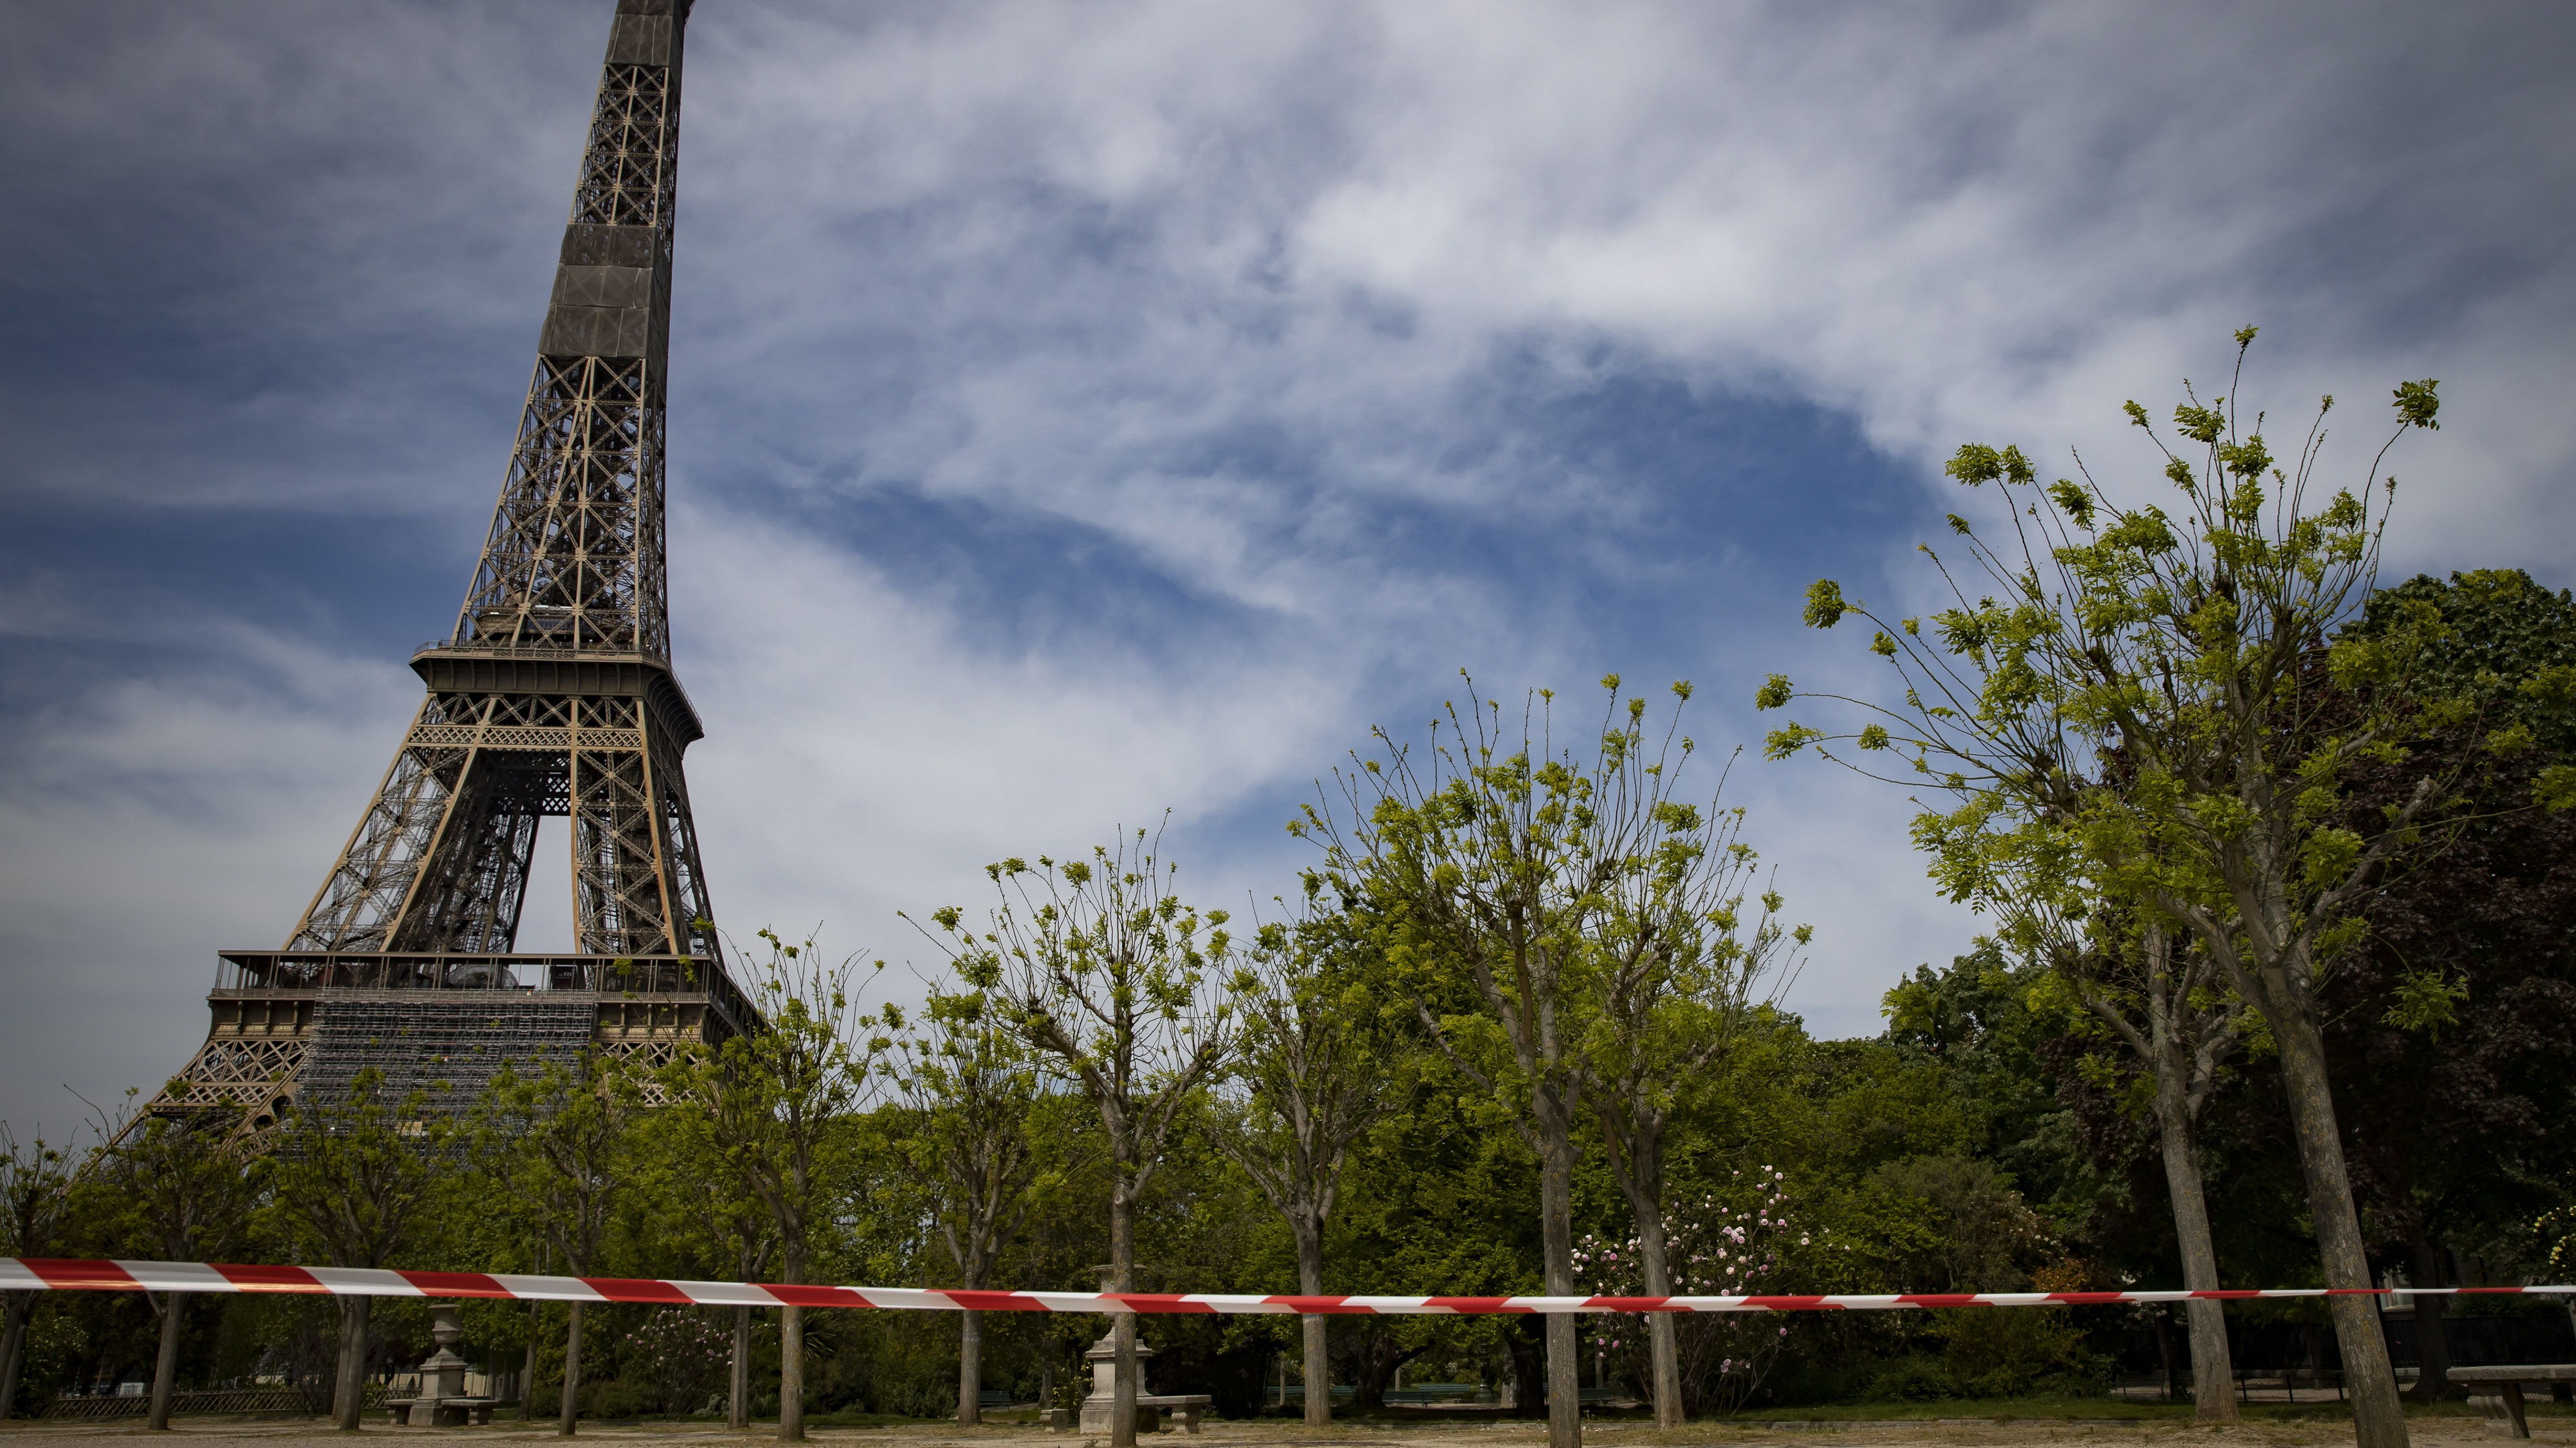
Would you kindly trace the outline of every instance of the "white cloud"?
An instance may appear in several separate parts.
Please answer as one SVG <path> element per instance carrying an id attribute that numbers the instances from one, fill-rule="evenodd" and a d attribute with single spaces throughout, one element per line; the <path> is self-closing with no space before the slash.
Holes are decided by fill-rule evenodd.
<path id="1" fill-rule="evenodd" d="M 1007 855 L 1070 854 L 1109 840 L 1113 826 L 1156 827 L 1170 809 L 1180 835 L 1328 753 L 1351 706 L 1348 683 L 1310 650 L 1179 660 L 1152 649 L 1118 650 L 1076 640 L 1011 656 L 977 643 L 968 620 L 903 596 L 863 565 L 756 520 L 692 509 L 697 567 L 675 600 L 720 647 L 686 673 L 711 735 L 689 754 L 691 789 L 720 915 L 740 937 L 765 923 L 802 930 L 827 911 L 833 939 L 900 957 L 921 953 L 893 912 L 988 900 L 982 865 Z M 1194 897 L 1220 905 L 1234 893 L 1200 871 L 1190 883 Z"/>
<path id="2" fill-rule="evenodd" d="M 15 1122 L 67 1127 L 85 1113 L 70 1091 L 104 1106 L 130 1085 L 149 1089 L 183 1066 L 207 1028 L 203 991 L 214 984 L 215 951 L 280 943 L 341 844 L 418 699 L 416 683 L 398 661 L 331 658 L 294 639 L 218 619 L 194 632 L 201 659 L 150 678 L 107 679 L 12 725 L 7 769 L 0 771 L 0 918 L 5 918 L 12 1007 L 0 1056 L 0 1110 Z M 89 614 L 86 643 L 132 649 L 148 645 L 131 616 L 100 629 Z M 86 600 L 113 619 L 113 604 Z M 149 646 L 172 642 L 156 628 Z"/>

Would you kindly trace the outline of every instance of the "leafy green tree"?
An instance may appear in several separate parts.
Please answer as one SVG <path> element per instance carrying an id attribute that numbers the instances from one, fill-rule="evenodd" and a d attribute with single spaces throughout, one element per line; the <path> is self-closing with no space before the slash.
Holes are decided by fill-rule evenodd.
<path id="1" fill-rule="evenodd" d="M 1053 1082 L 1033 1103 L 1026 1129 L 1039 1163 L 1026 1191 L 1027 1215 L 995 1277 L 1028 1289 L 1096 1286 L 1098 1265 L 1106 1256 L 1106 1221 L 1098 1206 L 1109 1195 L 1109 1171 L 1100 1136 L 1100 1116 L 1084 1094 L 1058 1089 Z M 1070 1406 L 1065 1393 L 1080 1397 L 1081 1353 L 1093 1336 L 1087 1318 L 1058 1314 L 1014 1315 L 1015 1343 L 1035 1358 L 1037 1399 L 1046 1407 Z"/>
<path id="2" fill-rule="evenodd" d="M 22 1142 L 8 1124 L 0 1121 L 0 1245 L 7 1256 L 26 1258 L 58 1254 L 69 1227 L 70 1187 L 78 1166 L 70 1151 L 39 1136 Z M 38 1294 L 33 1292 L 0 1293 L 0 1417 L 12 1413 L 26 1345 L 27 1328 Z"/>
<path id="3" fill-rule="evenodd" d="M 667 1259 L 706 1262 L 711 1275 L 742 1283 L 763 1280 L 776 1253 L 778 1227 L 766 1204 L 742 1177 L 724 1168 L 724 1152 L 710 1124 L 716 1115 L 701 1109 L 687 1108 L 657 1112 L 641 1143 L 645 1152 L 644 1191 L 653 1204 L 651 1222 L 662 1238 L 655 1251 Z M 738 1305 L 728 1310 L 731 1323 L 726 1401 L 728 1429 L 738 1432 L 748 1429 L 753 1307 Z"/>
<path id="4" fill-rule="evenodd" d="M 918 1030 L 898 1037 L 886 1069 L 912 1114 L 901 1146 L 931 1194 L 934 1222 L 965 1289 L 981 1289 L 1024 1222 L 1039 1160 L 1028 1131 L 1043 1084 L 1036 1060 L 1014 1024 L 993 1008 L 986 987 L 962 991 L 932 990 L 926 998 Z M 981 1311 L 960 1311 L 957 1418 L 961 1427 L 980 1423 L 983 1380 Z"/>
<path id="5" fill-rule="evenodd" d="M 225 1261 L 247 1237 L 268 1165 L 240 1135 L 244 1113 L 217 1111 L 190 1120 L 159 1115 L 117 1126 L 102 1124 L 101 1139 L 109 1142 L 97 1167 L 110 1191 L 118 1217 L 115 1235 L 142 1244 L 159 1260 L 182 1262 Z M 152 1304 L 161 1319 L 146 1427 L 157 1432 L 168 1429 L 187 1294 L 167 1293 Z"/>
<path id="6" fill-rule="evenodd" d="M 493 1078 L 474 1125 L 474 1160 L 501 1211 L 515 1216 L 552 1248 L 571 1276 L 598 1274 L 609 1229 L 621 1199 L 632 1189 L 636 1163 L 633 1137 L 641 1106 L 640 1089 L 616 1058 L 587 1050 L 571 1062 L 547 1062 L 533 1075 L 524 1077 L 507 1065 Z M 577 1425 L 586 1303 L 568 1302 L 565 1355 L 558 1410 L 558 1435 L 573 1436 Z"/>
<path id="7" fill-rule="evenodd" d="M 1792 954 L 1811 938 L 1811 927 L 1781 923 L 1782 896 L 1757 880 L 1758 855 L 1743 838 L 1742 808 L 1703 810 L 1670 798 L 1681 760 L 1668 755 L 1646 770 L 1647 786 L 1631 809 L 1653 824 L 1637 831 L 1632 848 L 1643 869 L 1631 867 L 1607 882 L 1618 898 L 1606 917 L 1597 971 L 1587 973 L 1587 1021 L 1579 1056 L 1604 1148 L 1604 1161 L 1632 1215 L 1641 1284 L 1649 1297 L 1676 1293 L 1669 1235 L 1668 1145 L 1676 1107 L 1695 1086 L 1726 1075 L 1727 1060 L 1797 966 Z M 1668 1313 L 1646 1317 L 1654 1405 L 1659 1427 L 1681 1427 L 1685 1403 L 1676 1320 Z M 1631 714 L 1624 748 L 1638 749 L 1638 715 Z"/>
<path id="8" fill-rule="evenodd" d="M 1010 859 L 986 867 L 1001 900 L 980 932 L 969 927 L 958 906 L 936 911 L 940 942 L 960 978 L 998 1005 L 1031 1048 L 1053 1058 L 1079 1085 L 1100 1116 L 1110 1171 L 1108 1291 L 1135 1292 L 1136 1209 L 1189 1100 L 1225 1063 L 1236 1043 L 1236 1022 L 1228 997 L 1249 987 L 1234 969 L 1226 912 L 1189 908 L 1169 888 L 1176 868 L 1139 829 L 1112 849 L 1095 846 L 1088 860 Z M 1134 1314 L 1114 1314 L 1112 1335 L 1117 1355 L 1111 1433 L 1115 1448 L 1132 1448 L 1138 1382 Z"/>
<path id="9" fill-rule="evenodd" d="M 2174 416 L 2189 457 L 2165 444 L 2138 403 L 2125 408 L 2162 454 L 2174 508 L 2123 504 L 2090 477 L 2044 485 L 2019 449 L 1963 446 L 1947 469 L 1963 485 L 2001 489 L 2011 536 L 1991 542 L 1964 516 L 1951 521 L 1985 580 L 1975 593 L 1945 569 L 1953 604 L 1929 621 L 1880 619 L 1822 580 L 1809 592 L 1807 622 L 1829 628 L 1849 613 L 1878 625 L 1870 646 L 1898 670 L 1899 699 L 1881 703 L 1826 695 L 1876 716 L 1840 737 L 1792 721 L 1767 740 L 1775 758 L 1813 747 L 1875 774 L 1839 742 L 1908 762 L 1911 783 L 1947 792 L 1952 808 L 1917 821 L 1932 846 L 2034 821 L 2072 834 L 2110 890 L 2194 936 L 2229 987 L 2262 1017 L 2280 1060 L 2328 1286 L 2361 1289 L 2372 1282 L 2327 1071 L 2318 987 L 2367 930 L 2359 908 L 2382 872 L 2425 846 L 2425 828 L 2453 793 L 2432 779 L 2357 829 L 2342 809 L 2345 781 L 2358 765 L 2395 756 L 2430 729 L 2475 716 L 2472 701 L 2423 699 L 2408 685 L 2441 632 L 2427 610 L 2372 640 L 2329 634 L 2361 609 L 2373 588 L 2394 480 L 2379 477 L 2387 449 L 2407 430 L 2435 426 L 2436 384 L 2425 380 L 2395 390 L 2396 429 L 2358 487 L 2325 493 L 2318 472 L 2330 397 L 2286 466 L 2237 399 L 2186 397 Z M 2407 1432 L 2375 1311 L 2365 1297 L 2341 1295 L 2331 1307 L 2364 1448 L 2401 1448 Z M 1776 674 L 1756 697 L 1768 709 L 1799 696 Z M 2253 329 L 2238 333 L 2238 382 Z"/>
<path id="10" fill-rule="evenodd" d="M 762 1020 L 761 1028 L 675 1061 L 661 1076 L 671 1109 L 689 1115 L 713 1153 L 706 1167 L 743 1182 L 765 1207 L 776 1230 L 784 1279 L 804 1283 L 851 1183 L 859 1114 L 874 1100 L 873 1062 L 890 1044 L 852 990 L 855 958 L 828 964 L 810 939 L 792 945 L 765 928 L 766 958 L 741 957 L 737 970 Z M 805 1350 L 801 1307 L 780 1307 L 781 1380 L 778 1437 L 785 1442 L 804 1440 Z"/>
<path id="11" fill-rule="evenodd" d="M 1522 1134 L 1511 1129 L 1511 1110 L 1435 1052 L 1409 1054 L 1402 1067 L 1407 1087 L 1350 1154 L 1325 1268 L 1352 1292 L 1512 1295 L 1538 1290 L 1543 1282 L 1538 1224 L 1526 1204 L 1534 1197 L 1537 1163 Z M 1543 1412 L 1540 1324 L 1524 1317 L 1355 1317 L 1340 1325 L 1333 1351 L 1361 1406 L 1381 1406 L 1398 1366 L 1427 1357 L 1473 1360 L 1482 1382 L 1516 1382 L 1515 1413 L 1535 1419 Z"/>
<path id="12" fill-rule="evenodd" d="M 380 1268 L 417 1243 L 430 1227 L 451 1127 L 420 1095 L 390 1106 L 382 1098 L 383 1076 L 370 1067 L 357 1073 L 346 1093 L 303 1091 L 271 1140 L 270 1196 L 265 1211 L 274 1219 L 277 1235 L 336 1266 Z M 358 1431 L 369 1342 L 370 1296 L 335 1297 L 341 1320 L 332 1402 L 335 1424 L 341 1431 Z"/>
<path id="13" fill-rule="evenodd" d="M 1352 959 L 1367 946 L 1346 915 L 1315 907 L 1311 896 L 1300 918 L 1261 926 L 1249 955 L 1253 989 L 1243 1000 L 1243 1046 L 1232 1082 L 1241 1094 L 1220 1106 L 1211 1132 L 1216 1145 L 1255 1185 L 1288 1228 L 1295 1251 L 1300 1293 L 1323 1295 L 1325 1242 L 1350 1152 L 1393 1104 L 1399 1053 L 1372 998 L 1369 976 Z M 1309 1313 L 1301 1318 L 1304 1421 L 1311 1427 L 1330 1423 L 1331 1407 L 1326 1317 Z"/>
<path id="14" fill-rule="evenodd" d="M 1917 839 L 1934 855 L 1933 874 L 1950 897 L 1994 916 L 2006 948 L 2048 970 L 2048 1002 L 2076 1033 L 2123 1046 L 2150 1088 L 2146 1104 L 2154 1119 L 2186 1288 L 2201 1292 L 2222 1286 L 2208 1212 L 2196 1125 L 2224 1066 L 2241 1042 L 2247 1024 L 2245 1006 L 2225 986 L 2208 951 L 2176 936 L 2163 917 L 2123 908 L 2095 876 L 2086 853 L 2069 828 L 2046 816 L 2004 821 L 1989 813 L 1967 811 L 1917 822 Z M 2191 1344 L 2196 1415 L 2203 1422 L 2237 1422 L 2236 1392 L 2222 1301 L 2195 1298 L 2185 1304 Z M 1902 1012 L 1909 1002 L 1901 987 L 1890 1006 Z"/>
<path id="15" fill-rule="evenodd" d="M 2343 1098 L 2373 1103 L 2371 1121 L 2347 1137 L 2366 1224 L 2417 1286 L 2449 1285 L 2448 1249 L 2498 1241 L 2576 1185 L 2576 1148 L 2543 1124 L 2576 1115 L 2576 1080 L 2564 1065 L 2576 1052 L 2576 815 L 2530 804 L 2547 773 L 2576 761 L 2576 597 L 2542 588 L 2520 571 L 2490 570 L 2414 579 L 2378 594 L 2351 633 L 2369 637 L 2427 607 L 2440 617 L 2446 643 L 2426 660 L 2415 686 L 2426 695 L 2475 698 L 2480 718 L 2439 730 L 2395 760 L 2368 764 L 2349 780 L 2346 813 L 2365 817 L 2409 796 L 2423 778 L 2457 782 L 2465 815 L 2435 849 L 2381 883 L 2366 906 L 2371 935 L 2327 984 L 2329 1050 Z M 2443 1296 L 2411 1299 L 2419 1370 L 2411 1395 L 2428 1401 L 2451 1395 Z M 2528 738 L 2497 758 L 2488 740 Z"/>
<path id="16" fill-rule="evenodd" d="M 1505 1103 L 1537 1159 L 1546 1292 L 1574 1296 L 1575 1129 L 1591 1092 L 1608 1094 L 1599 1118 L 1622 1133 L 1621 1170 L 1637 1191 L 1639 1232 L 1657 1242 L 1649 1281 L 1663 1282 L 1659 1139 L 1671 1071 L 1693 1069 L 1692 1047 L 1675 1039 L 1674 1018 L 1733 1010 L 1748 963 L 1767 970 L 1778 941 L 1767 906 L 1741 936 L 1724 903 L 1751 853 L 1717 849 L 1720 816 L 1681 797 L 1681 768 L 1695 748 L 1674 722 L 1658 740 L 1648 737 L 1643 699 L 1621 699 L 1617 675 L 1604 678 L 1605 718 L 1579 751 L 1554 740 L 1551 691 L 1540 690 L 1515 724 L 1470 684 L 1467 709 L 1448 708 L 1421 759 L 1379 729 L 1380 751 L 1338 775 L 1340 799 L 1328 795 L 1289 828 L 1324 848 L 1323 881 L 1362 907 L 1382 933 L 1384 954 L 1433 1042 L 1459 1072 Z M 1551 1448 L 1573 1448 L 1580 1436 L 1578 1324 L 1560 1313 L 1546 1322 Z M 1669 1324 L 1656 1340 L 1663 1413 L 1679 1409 Z"/>

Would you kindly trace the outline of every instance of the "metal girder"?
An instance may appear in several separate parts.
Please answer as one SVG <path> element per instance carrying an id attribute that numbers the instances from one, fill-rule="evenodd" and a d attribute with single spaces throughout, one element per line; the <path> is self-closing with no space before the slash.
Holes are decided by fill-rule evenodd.
<path id="1" fill-rule="evenodd" d="M 671 669 L 665 569 L 665 411 L 681 66 L 689 0 L 619 0 L 530 384 L 484 547 L 451 632 L 413 657 L 428 692 L 351 836 L 275 960 L 375 961 L 307 976 L 217 992 L 213 1033 L 154 1109 L 179 1110 L 260 1100 L 273 1113 L 321 1063 L 340 1073 L 349 1052 L 329 1025 L 359 1008 L 318 1006 L 342 978 L 374 991 L 419 981 L 414 962 L 472 958 L 483 966 L 436 965 L 430 976 L 512 981 L 519 961 L 556 991 L 604 992 L 641 958 L 691 962 L 663 984 L 700 1003 L 586 1027 L 604 1048 L 660 1060 L 680 1041 L 744 1028 L 747 1009 L 723 974 L 681 760 L 703 729 Z M 539 819 L 569 817 L 575 938 L 573 957 L 518 957 L 515 952 Z M 524 1036 L 506 995 L 495 994 L 493 1024 L 441 1027 L 480 1058 Z M 518 1001 L 552 1041 L 589 1008 L 561 996 Z M 433 1010 L 426 997 L 357 1012 Z"/>
<path id="2" fill-rule="evenodd" d="M 431 691 L 358 827 L 287 944 L 291 949 L 489 952 L 513 948 L 539 816 L 571 817 L 576 949 L 607 954 L 712 952 L 711 919 L 680 760 L 700 726 L 669 668 L 664 532 L 664 367 L 671 268 L 683 5 L 625 0 L 614 23 L 531 384 L 487 539 L 452 633 L 413 660 Z"/>

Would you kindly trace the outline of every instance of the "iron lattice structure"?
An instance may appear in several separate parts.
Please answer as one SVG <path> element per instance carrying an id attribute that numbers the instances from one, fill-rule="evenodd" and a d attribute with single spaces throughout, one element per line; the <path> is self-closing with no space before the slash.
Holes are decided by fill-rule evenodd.
<path id="1" fill-rule="evenodd" d="M 666 373 L 683 43 L 691 0 L 619 0 L 532 379 L 486 543 L 452 631 L 411 658 L 428 692 L 352 835 L 279 952 L 225 952 L 209 1041 L 156 1105 L 166 1111 L 235 1105 L 272 1117 L 300 1090 L 340 1090 L 362 1068 L 382 1071 L 391 1090 L 430 1082 L 463 1096 L 506 1062 L 552 1059 L 573 1039 L 652 1057 L 749 1027 L 751 1011 L 724 976 L 681 761 L 703 730 L 670 665 L 664 534 Z M 514 955 L 540 818 L 570 818 L 575 945 L 568 956 Z"/>

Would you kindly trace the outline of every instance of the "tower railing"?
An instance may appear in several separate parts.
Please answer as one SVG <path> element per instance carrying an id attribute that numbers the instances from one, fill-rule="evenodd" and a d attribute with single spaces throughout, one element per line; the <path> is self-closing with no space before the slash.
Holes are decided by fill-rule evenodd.
<path id="1" fill-rule="evenodd" d="M 671 663 L 664 651 L 640 644 L 632 647 L 604 647 L 594 643 L 568 644 L 496 643 L 443 637 L 424 642 L 413 650 L 413 657 L 437 653 L 468 653 L 485 657 L 545 659 L 589 656 L 623 659 L 638 658 L 667 667 Z"/>
<path id="2" fill-rule="evenodd" d="M 667 955 L 603 956 L 574 954 L 265 950 L 221 951 L 215 994 L 323 991 L 548 992 L 621 998 L 684 997 L 705 998 L 736 1031 L 754 1028 L 760 1016 L 716 960 L 703 957 Z"/>

